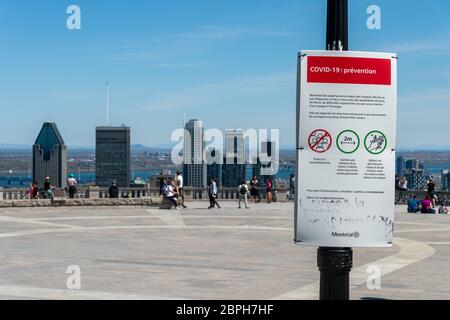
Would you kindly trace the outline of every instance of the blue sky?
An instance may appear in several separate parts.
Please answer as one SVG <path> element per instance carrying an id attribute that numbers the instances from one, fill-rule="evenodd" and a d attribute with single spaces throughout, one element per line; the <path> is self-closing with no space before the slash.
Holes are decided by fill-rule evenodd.
<path id="1" fill-rule="evenodd" d="M 184 109 L 188 118 L 201 118 L 207 128 L 280 128 L 281 144 L 286 146 L 295 144 L 295 95 L 296 53 L 303 49 L 324 49 L 326 0 L 249 0 L 245 1 L 227 0 L 166 1 L 158 0 L 85 0 L 59 1 L 0 0 L 0 104 L 1 112 L 0 143 L 32 144 L 43 121 L 56 121 L 68 145 L 94 146 L 95 126 L 105 124 L 105 81 L 111 81 L 111 123 L 117 125 L 124 123 L 132 127 L 132 143 L 150 145 L 167 144 L 174 129 L 182 126 Z M 400 148 L 426 146 L 450 148 L 450 4 L 447 0 L 417 1 L 395 0 L 350 0 L 350 50 L 398 52 L 399 56 L 399 110 L 398 143 Z M 80 5 L 82 12 L 82 30 L 66 29 L 66 8 L 72 4 Z M 368 30 L 366 8 L 372 4 L 380 5 L 382 12 L 382 30 Z"/>

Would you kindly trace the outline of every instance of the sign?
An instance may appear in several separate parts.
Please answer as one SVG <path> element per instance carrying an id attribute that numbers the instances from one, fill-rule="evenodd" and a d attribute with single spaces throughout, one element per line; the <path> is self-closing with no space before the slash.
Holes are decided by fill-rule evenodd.
<path id="1" fill-rule="evenodd" d="M 303 51 L 299 56 L 298 79 L 299 77 L 297 109 L 298 114 L 297 147 L 298 166 L 297 171 L 295 239 L 298 244 L 328 247 L 388 247 L 392 245 L 394 226 L 395 174 L 396 124 L 397 102 L 397 59 L 394 54 L 384 53 L 324 51 Z"/>

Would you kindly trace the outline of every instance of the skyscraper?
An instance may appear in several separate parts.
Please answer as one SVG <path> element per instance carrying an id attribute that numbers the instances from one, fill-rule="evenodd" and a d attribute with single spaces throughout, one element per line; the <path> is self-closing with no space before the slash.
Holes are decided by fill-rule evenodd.
<path id="1" fill-rule="evenodd" d="M 450 170 L 443 170 L 441 175 L 442 185 L 442 190 L 445 191 L 450 191 Z"/>
<path id="2" fill-rule="evenodd" d="M 131 161 L 130 128 L 125 126 L 119 127 L 96 127 L 96 182 L 97 186 L 104 187 L 110 186 L 112 181 L 116 181 L 119 187 L 129 187 L 131 178 L 130 176 L 131 166 Z"/>
<path id="3" fill-rule="evenodd" d="M 43 126 L 39 134 L 33 147 L 33 181 L 37 182 L 40 187 L 42 187 L 46 177 L 49 177 L 52 185 L 58 188 L 66 188 L 67 170 L 67 148 L 61 135 L 55 123 L 50 123 L 48 122 L 43 124 Z"/>
<path id="4" fill-rule="evenodd" d="M 397 159 L 397 167 L 400 168 L 399 161 L 403 161 L 403 172 L 396 173 L 401 177 L 405 177 L 408 181 L 408 190 L 423 190 L 425 186 L 426 182 L 426 178 L 425 165 L 423 161 L 419 159 L 405 159 L 401 160 Z"/>
<path id="5" fill-rule="evenodd" d="M 186 123 L 185 127 L 185 131 L 183 155 L 183 170 L 185 186 L 199 188 L 204 188 L 207 184 L 207 169 L 206 164 L 203 158 L 204 142 L 204 130 L 202 121 L 194 119 Z"/>
<path id="6" fill-rule="evenodd" d="M 226 146 L 225 162 L 222 168 L 222 182 L 224 187 L 231 188 L 237 188 L 246 178 L 245 144 L 244 131 L 240 129 L 227 129 L 226 132 L 226 141 L 225 148 Z"/>

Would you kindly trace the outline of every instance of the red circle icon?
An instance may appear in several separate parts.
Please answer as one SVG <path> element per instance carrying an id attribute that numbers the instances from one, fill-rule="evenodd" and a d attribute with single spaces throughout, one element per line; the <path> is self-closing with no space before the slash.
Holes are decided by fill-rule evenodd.
<path id="1" fill-rule="evenodd" d="M 321 129 L 318 129 L 311 133 L 311 134 L 308 141 L 309 146 L 314 152 L 319 153 L 324 153 L 328 151 L 331 147 L 333 141 L 331 136 L 330 133 L 325 130 Z"/>

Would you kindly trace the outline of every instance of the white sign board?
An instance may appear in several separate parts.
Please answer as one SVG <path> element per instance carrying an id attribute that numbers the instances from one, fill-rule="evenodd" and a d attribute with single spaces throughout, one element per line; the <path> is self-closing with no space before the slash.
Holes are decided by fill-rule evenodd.
<path id="1" fill-rule="evenodd" d="M 327 247 L 388 247 L 392 245 L 394 226 L 395 170 L 397 95 L 397 55 L 384 53 L 323 51 L 303 51 L 299 56 L 298 115 L 297 170 L 295 240 L 300 244 Z"/>

